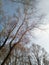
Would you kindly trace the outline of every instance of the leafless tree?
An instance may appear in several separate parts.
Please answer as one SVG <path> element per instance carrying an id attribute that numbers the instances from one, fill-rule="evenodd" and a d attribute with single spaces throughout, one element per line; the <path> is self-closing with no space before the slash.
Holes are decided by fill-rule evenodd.
<path id="1" fill-rule="evenodd" d="M 28 35 L 29 31 L 35 28 L 36 27 L 38 27 L 38 25 L 40 22 L 40 20 L 44 17 L 42 15 L 40 16 L 38 21 L 32 21 L 32 22 L 28 20 L 30 20 L 33 15 L 34 17 L 34 13 L 37 13 L 33 11 L 33 7 L 34 9 L 35 7 L 31 5 L 34 3 L 30 4 L 30 2 L 32 1 L 28 0 L 23 1 L 25 0 L 21 1 L 16 1 L 22 4 L 24 8 L 23 11 L 24 9 L 23 14 L 22 16 L 21 8 L 20 7 L 15 11 L 19 14 L 18 15 L 17 17 L 15 14 L 11 17 L 9 17 L 9 19 L 7 23 L 6 23 L 4 28 L 2 32 L 1 31 L 0 35 L 5 37 L 5 39 L 3 43 L 2 45 L 1 43 L 0 50 L 7 44 L 9 44 L 9 48 L 10 48 L 7 55 L 6 56 L 1 64 L 2 65 L 4 65 L 9 56 L 10 56 L 11 52 L 16 45 L 18 44 L 25 43 L 25 44 L 29 43 L 29 40 Z M 11 39 L 10 41 L 8 40 Z M 38 58 L 37 60 L 39 61 Z M 10 0 L 12 1 L 14 0 Z M 37 64 L 39 65 L 39 63 Z M 34 2 L 34 1 L 33 0 L 33 2 Z M 31 11 L 31 12 L 30 13 L 30 11 Z M 29 24 L 30 23 L 32 24 Z M 3 34 L 2 35 L 2 33 L 3 33 Z M 15 40 L 16 40 L 16 41 L 15 42 Z M 30 61 L 30 60 L 29 59 L 29 61 Z M 30 65 L 31 65 L 31 64 L 30 63 Z"/>
<path id="2" fill-rule="evenodd" d="M 34 59 L 33 57 L 35 56 L 35 60 L 37 61 L 35 63 L 37 63 L 37 65 L 49 65 L 49 55 L 47 53 L 44 48 L 42 48 L 42 47 L 36 44 L 33 44 L 30 49 L 32 53 L 31 54 L 33 53 L 34 56 L 31 56 L 33 60 Z M 30 59 L 31 59 L 31 58 Z"/>

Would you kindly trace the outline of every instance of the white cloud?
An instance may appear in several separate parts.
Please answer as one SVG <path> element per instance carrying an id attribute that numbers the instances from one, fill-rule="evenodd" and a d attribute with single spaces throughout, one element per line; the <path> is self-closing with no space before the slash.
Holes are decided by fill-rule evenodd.
<path id="1" fill-rule="evenodd" d="M 33 31 L 36 38 L 35 40 L 34 38 L 34 43 L 35 43 L 41 46 L 42 47 L 49 53 L 49 24 L 45 24 L 47 25 L 42 25 L 40 26 L 41 30 L 36 28 L 34 31 Z M 42 31 L 42 29 L 43 29 L 43 30 Z"/>

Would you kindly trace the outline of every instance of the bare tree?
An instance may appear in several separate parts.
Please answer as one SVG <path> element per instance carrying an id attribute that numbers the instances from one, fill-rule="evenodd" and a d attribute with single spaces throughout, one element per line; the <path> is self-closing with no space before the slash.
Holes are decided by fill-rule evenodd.
<path id="1" fill-rule="evenodd" d="M 31 5 L 30 2 L 31 2 L 30 0 L 25 0 L 25 1 L 17 1 L 22 4 L 24 9 L 23 9 L 24 11 L 23 11 L 23 16 L 21 11 L 21 8 L 20 7 L 16 11 L 18 13 L 18 16 L 15 16 L 15 14 L 13 16 L 9 18 L 8 22 L 6 24 L 4 30 L 0 33 L 1 36 L 3 32 L 3 36 L 5 36 L 5 39 L 2 45 L 0 46 L 0 51 L 6 44 L 9 44 L 9 47 L 10 48 L 5 58 L 4 58 L 3 62 L 1 63 L 1 65 L 4 65 L 6 61 L 10 55 L 12 50 L 13 50 L 13 48 L 15 48 L 15 47 L 17 44 L 25 43 L 25 44 L 29 43 L 29 38 L 28 38 L 28 34 L 30 30 L 34 29 L 35 27 L 38 27 L 38 24 L 40 21 L 43 18 L 42 15 L 40 16 L 38 21 L 32 21 L 32 22 L 28 20 L 31 20 L 32 14 L 34 16 L 34 13 L 36 13 L 33 11 L 34 6 L 32 6 L 33 3 Z M 9 39 L 12 39 L 9 41 Z M 37 61 L 40 61 L 37 59 Z M 32 64 L 30 63 L 30 65 Z M 39 62 L 38 65 L 39 65 Z M 30 11 L 32 11 L 30 12 Z M 30 24 L 30 23 L 32 23 Z M 31 61 L 29 60 L 29 61 Z M 34 1 L 33 1 L 34 2 Z M 28 39 L 27 38 L 28 38 Z M 26 39 L 27 39 L 27 40 Z"/>
<path id="2" fill-rule="evenodd" d="M 33 56 L 31 55 L 31 58 L 30 59 L 32 58 L 32 60 L 34 59 L 36 62 L 34 62 L 34 63 L 36 63 L 37 65 L 46 65 L 46 64 L 49 65 L 49 56 L 45 50 L 45 49 L 38 45 L 37 44 L 33 44 L 30 49 L 31 52 L 31 54 L 33 53 Z M 30 63 L 33 64 L 33 62 Z M 36 57 L 34 58 L 34 57 Z M 30 60 L 30 61 L 32 61 Z"/>

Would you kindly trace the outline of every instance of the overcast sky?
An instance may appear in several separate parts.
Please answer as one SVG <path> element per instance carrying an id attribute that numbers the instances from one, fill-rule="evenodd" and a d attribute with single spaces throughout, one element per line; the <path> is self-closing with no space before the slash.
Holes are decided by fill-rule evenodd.
<path id="1" fill-rule="evenodd" d="M 49 54 L 49 0 L 40 0 L 39 4 L 37 5 L 39 6 L 37 6 L 40 11 L 38 11 L 46 14 L 45 17 L 46 18 L 43 18 L 42 22 L 43 20 L 46 24 L 45 25 L 41 25 L 40 28 L 42 29 L 46 29 L 43 31 L 44 30 L 35 29 L 34 32 L 36 39 L 33 40 L 37 43 L 35 44 L 38 44 L 45 48 L 45 49 Z"/>

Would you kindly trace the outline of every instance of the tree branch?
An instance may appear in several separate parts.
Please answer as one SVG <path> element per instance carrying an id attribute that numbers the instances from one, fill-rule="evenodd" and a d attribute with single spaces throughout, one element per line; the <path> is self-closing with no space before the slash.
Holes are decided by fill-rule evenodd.
<path id="1" fill-rule="evenodd" d="M 12 31 L 13 31 L 16 26 L 14 26 L 14 28 L 9 32 L 7 37 L 3 43 L 1 47 L 0 45 L 0 50 L 3 48 L 10 35 Z"/>

